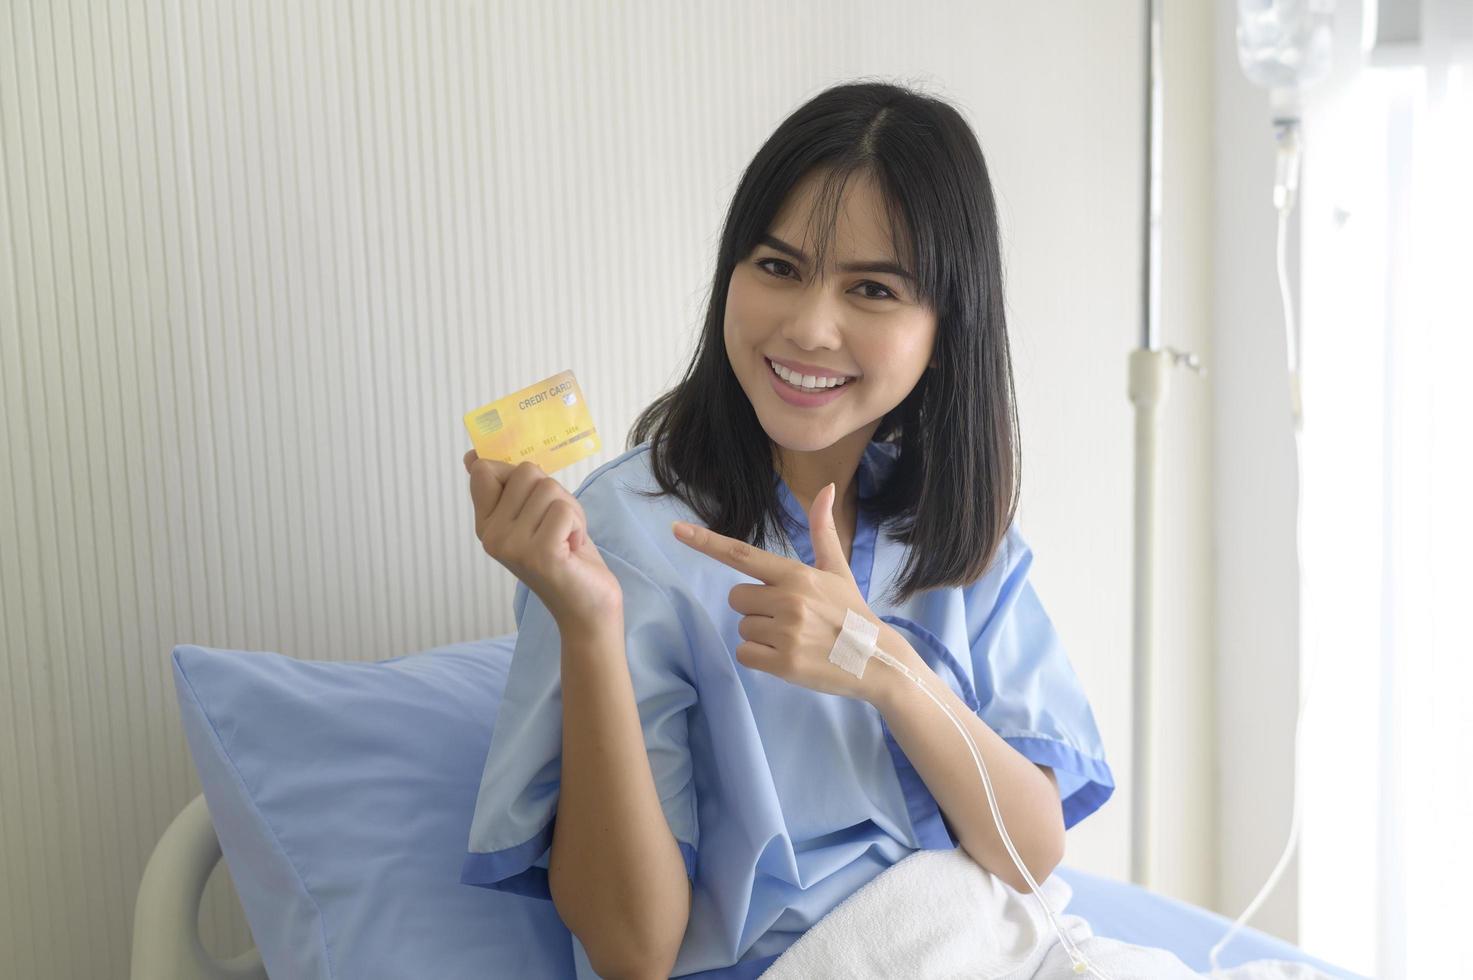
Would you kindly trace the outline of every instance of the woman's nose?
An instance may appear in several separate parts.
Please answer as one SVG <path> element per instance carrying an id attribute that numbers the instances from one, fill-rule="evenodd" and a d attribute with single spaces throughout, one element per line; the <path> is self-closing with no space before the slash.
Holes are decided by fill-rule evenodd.
<path id="1" fill-rule="evenodd" d="M 842 317 L 841 302 L 823 283 L 814 283 L 795 300 L 796 305 L 784 325 L 782 334 L 796 346 L 805 349 L 824 347 L 837 347 L 842 331 Z"/>

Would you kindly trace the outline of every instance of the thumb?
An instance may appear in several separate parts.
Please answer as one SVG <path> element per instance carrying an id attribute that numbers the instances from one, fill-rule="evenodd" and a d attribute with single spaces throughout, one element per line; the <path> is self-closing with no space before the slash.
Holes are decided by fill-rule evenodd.
<path id="1" fill-rule="evenodd" d="M 848 563 L 845 559 L 832 511 L 834 498 L 836 494 L 835 485 L 831 482 L 816 496 L 809 515 L 810 536 L 815 558 L 815 567 L 824 570 L 849 575 Z"/>

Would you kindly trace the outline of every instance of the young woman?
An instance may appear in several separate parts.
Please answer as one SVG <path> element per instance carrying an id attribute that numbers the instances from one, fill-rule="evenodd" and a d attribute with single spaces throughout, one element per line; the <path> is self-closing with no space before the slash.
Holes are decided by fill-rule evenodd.
<path id="1" fill-rule="evenodd" d="M 965 741 L 929 698 L 890 666 L 873 663 L 858 677 L 828 660 L 848 610 L 879 627 L 879 647 L 906 664 L 968 724 L 989 771 L 1006 827 L 1029 872 L 1041 882 L 1063 857 L 1065 830 L 1102 805 L 1115 787 L 1089 704 L 1027 576 L 1032 554 L 1017 528 L 1018 440 L 993 193 L 977 138 L 953 106 L 902 87 L 862 82 L 827 89 L 785 119 L 746 169 L 726 217 L 703 334 L 683 379 L 638 418 L 625 453 L 595 470 L 572 495 L 534 466 L 466 458 L 479 539 L 516 577 L 517 644 L 480 787 L 462 881 L 552 900 L 573 934 L 578 977 L 753 977 L 842 899 L 915 849 L 957 847 L 1018 891 L 1028 889 L 1002 843 Z"/>

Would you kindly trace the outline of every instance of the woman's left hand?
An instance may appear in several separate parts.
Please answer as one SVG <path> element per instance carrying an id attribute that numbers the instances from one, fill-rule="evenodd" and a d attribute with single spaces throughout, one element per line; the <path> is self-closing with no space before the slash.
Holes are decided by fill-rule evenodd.
<path id="1" fill-rule="evenodd" d="M 815 559 L 813 566 L 762 550 L 744 542 L 686 522 L 675 522 L 672 528 L 683 543 L 765 584 L 740 583 L 729 591 L 729 605 L 743 616 L 737 630 L 744 639 L 734 651 L 738 662 L 816 691 L 872 701 L 877 672 L 871 664 L 861 679 L 828 660 L 830 653 L 850 608 L 877 626 L 883 635 L 888 628 L 868 607 L 846 561 L 832 515 L 833 483 L 821 490 L 810 509 L 809 524 Z M 693 531 L 689 539 L 679 536 L 684 527 Z"/>

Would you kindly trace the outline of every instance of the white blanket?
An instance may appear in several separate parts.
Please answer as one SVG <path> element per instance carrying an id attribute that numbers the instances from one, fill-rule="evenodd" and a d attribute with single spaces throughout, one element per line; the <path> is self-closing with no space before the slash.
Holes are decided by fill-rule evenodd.
<path id="1" fill-rule="evenodd" d="M 986 978 L 1000 980 L 1079 980 L 1066 950 L 1032 894 L 1013 890 L 958 849 L 918 851 L 886 870 L 819 920 L 762 973 L 761 980 L 846 980 L 912 978 Z M 1265 959 L 1206 975 L 1194 972 L 1172 952 L 1094 936 L 1086 920 L 1063 912 L 1073 895 L 1069 884 L 1056 874 L 1043 881 L 1041 891 L 1068 937 L 1101 974 L 1113 980 L 1173 980 L 1209 976 L 1217 980 L 1333 980 L 1304 964 Z"/>

